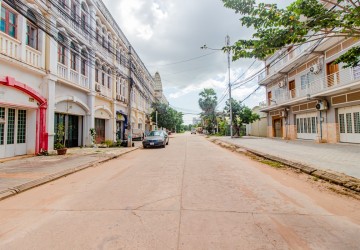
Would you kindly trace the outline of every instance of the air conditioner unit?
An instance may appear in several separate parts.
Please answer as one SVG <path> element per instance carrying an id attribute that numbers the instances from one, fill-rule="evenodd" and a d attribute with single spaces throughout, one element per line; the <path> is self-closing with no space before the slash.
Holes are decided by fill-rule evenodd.
<path id="1" fill-rule="evenodd" d="M 97 92 L 101 92 L 101 88 L 100 84 L 96 84 L 95 87 L 95 91 Z"/>
<path id="2" fill-rule="evenodd" d="M 286 86 L 286 81 L 285 80 L 281 80 L 278 84 L 279 87 L 282 88 Z"/>
<path id="3" fill-rule="evenodd" d="M 121 95 L 117 94 L 116 96 L 116 100 L 119 101 L 123 100 L 122 99 Z"/>
<path id="4" fill-rule="evenodd" d="M 284 118 L 288 117 L 287 116 L 287 111 L 284 110 L 280 112 L 280 116 Z"/>
<path id="5" fill-rule="evenodd" d="M 317 104 L 316 105 L 316 109 L 320 111 L 327 110 L 328 108 L 328 102 L 325 100 L 318 100 Z"/>
<path id="6" fill-rule="evenodd" d="M 317 74 L 321 72 L 321 65 L 319 64 L 314 64 L 314 65 L 310 67 L 310 72 L 315 73 L 313 74 Z"/>

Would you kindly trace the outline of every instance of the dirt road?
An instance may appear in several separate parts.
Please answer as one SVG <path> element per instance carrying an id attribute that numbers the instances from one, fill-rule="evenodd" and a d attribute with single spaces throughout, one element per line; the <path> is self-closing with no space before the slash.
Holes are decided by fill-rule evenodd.
<path id="1" fill-rule="evenodd" d="M 295 174 L 272 168 L 235 153 L 230 152 L 211 143 L 201 136 L 186 134 L 170 138 L 170 144 L 164 149 L 142 149 L 97 167 L 86 170 L 37 188 L 0 202 L 0 249 L 255 249 L 360 249 L 360 201 L 321 189 Z"/>

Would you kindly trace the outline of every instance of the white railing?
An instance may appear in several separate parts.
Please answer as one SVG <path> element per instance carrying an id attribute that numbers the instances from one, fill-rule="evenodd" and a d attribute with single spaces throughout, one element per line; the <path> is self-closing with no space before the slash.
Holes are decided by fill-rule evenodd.
<path id="1" fill-rule="evenodd" d="M 40 68 L 44 68 L 42 63 L 41 56 L 41 52 L 28 46 L 26 46 L 25 53 L 26 53 L 25 56 L 26 63 L 35 67 Z"/>
<path id="2" fill-rule="evenodd" d="M 61 78 L 65 79 L 69 78 L 67 76 L 67 72 L 68 70 L 66 66 L 60 63 L 58 63 L 57 70 L 58 76 Z"/>
<path id="3" fill-rule="evenodd" d="M 101 92 L 100 92 L 102 95 L 111 99 L 112 97 L 112 90 L 110 89 L 106 86 L 100 85 Z"/>
<path id="4" fill-rule="evenodd" d="M 299 83 L 297 88 L 290 90 L 287 88 L 281 89 L 275 96 L 269 106 L 274 106 L 291 100 L 295 100 L 301 98 L 318 94 L 320 94 L 326 91 L 343 86 L 345 86 L 360 80 L 360 66 L 355 68 L 347 68 L 333 74 L 321 78 L 302 86 Z"/>
<path id="5" fill-rule="evenodd" d="M 20 59 L 20 42 L 17 40 L 13 38 L 2 33 L 0 35 L 0 51 L 1 53 L 13 58 L 18 59 Z"/>
<path id="6" fill-rule="evenodd" d="M 70 72 L 70 81 L 75 83 L 78 84 L 79 82 L 79 73 L 71 69 Z"/>
<path id="7" fill-rule="evenodd" d="M 87 76 L 81 75 L 80 80 L 80 84 L 82 87 L 89 88 L 89 80 Z"/>

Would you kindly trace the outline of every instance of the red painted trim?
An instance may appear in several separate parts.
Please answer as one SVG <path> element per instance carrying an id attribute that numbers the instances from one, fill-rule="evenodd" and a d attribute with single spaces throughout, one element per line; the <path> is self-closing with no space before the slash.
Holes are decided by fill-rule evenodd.
<path id="1" fill-rule="evenodd" d="M 39 105 L 39 109 L 37 113 L 36 126 L 36 143 L 35 148 L 36 154 L 44 150 L 48 150 L 48 134 L 46 130 L 46 119 L 47 101 L 42 95 L 30 87 L 25 84 L 18 82 L 13 78 L 8 76 L 4 78 L 0 78 L 0 84 L 10 87 L 15 88 L 27 94 L 33 98 L 37 101 Z"/>

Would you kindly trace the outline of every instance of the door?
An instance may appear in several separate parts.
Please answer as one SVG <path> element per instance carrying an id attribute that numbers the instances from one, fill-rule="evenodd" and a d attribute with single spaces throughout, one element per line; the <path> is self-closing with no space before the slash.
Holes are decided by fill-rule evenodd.
<path id="1" fill-rule="evenodd" d="M 274 130 L 275 134 L 274 132 L 275 137 L 282 138 L 282 120 L 280 117 L 279 119 L 275 119 L 274 122 Z"/>
<path id="2" fill-rule="evenodd" d="M 335 86 L 333 85 L 339 84 L 340 81 L 339 76 L 339 65 L 337 64 L 333 64 L 333 62 L 331 62 L 327 64 L 327 83 L 328 87 Z"/>
<path id="3" fill-rule="evenodd" d="M 360 143 L 360 105 L 356 106 L 355 106 L 343 108 L 339 108 L 338 111 L 338 117 L 340 137 L 340 142 L 359 143 Z"/>
<path id="4" fill-rule="evenodd" d="M 295 98 L 296 96 L 295 84 L 295 80 L 293 80 L 289 82 L 289 90 L 291 98 Z"/>
<path id="5" fill-rule="evenodd" d="M 70 115 L 69 114 L 66 129 L 67 138 L 66 143 L 66 147 L 78 147 L 79 137 L 79 118 L 78 116 Z"/>
<path id="6" fill-rule="evenodd" d="M 96 135 L 95 142 L 98 144 L 100 144 L 104 142 L 105 140 L 105 119 L 100 119 L 96 118 L 95 121 L 95 125 Z"/>
<path id="7" fill-rule="evenodd" d="M 299 139 L 312 140 L 316 140 L 316 139 L 318 135 L 318 123 L 317 112 L 314 112 L 310 113 L 300 114 L 296 115 L 296 119 L 297 137 Z"/>
<path id="8" fill-rule="evenodd" d="M 0 107 L 0 158 L 12 157 L 20 155 L 25 155 L 27 152 L 27 111 L 18 109 L 10 108 Z"/>

